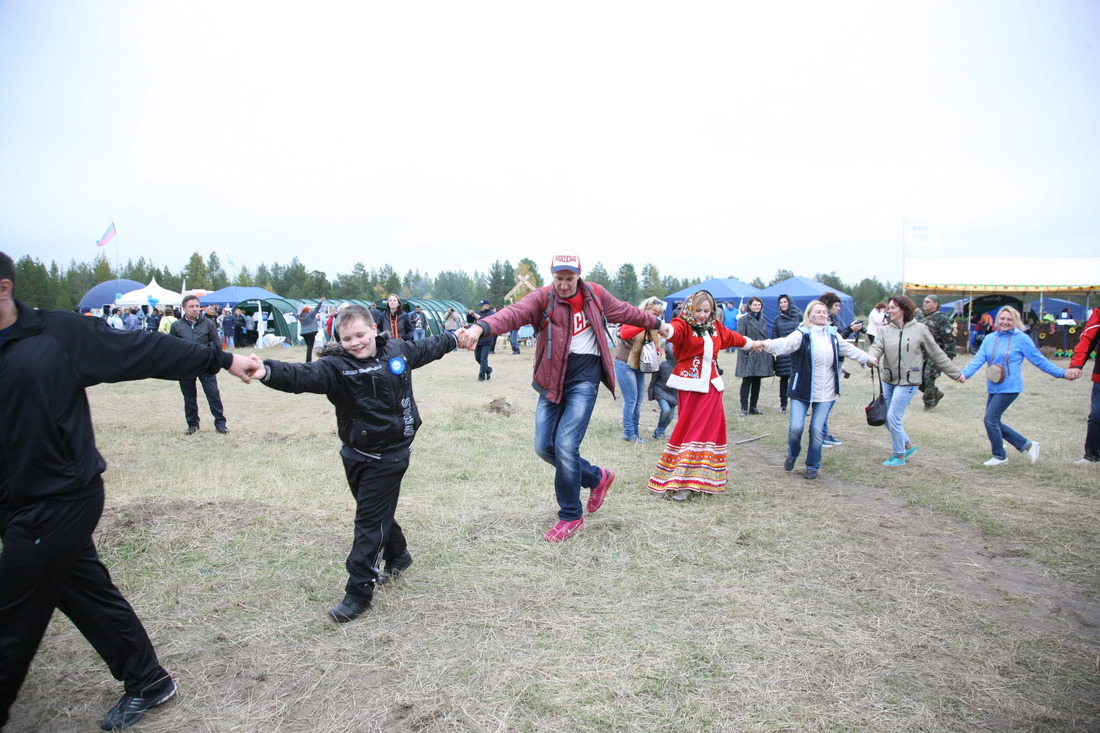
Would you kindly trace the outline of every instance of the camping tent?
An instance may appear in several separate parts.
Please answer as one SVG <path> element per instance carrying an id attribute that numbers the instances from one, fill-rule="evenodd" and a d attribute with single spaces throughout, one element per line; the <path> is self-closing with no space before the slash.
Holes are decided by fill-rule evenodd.
<path id="1" fill-rule="evenodd" d="M 671 319 L 673 311 L 677 303 L 681 303 L 689 296 L 699 290 L 706 290 L 712 294 L 717 304 L 732 303 L 739 305 L 753 295 L 759 294 L 759 289 L 735 278 L 720 278 L 706 281 L 689 287 L 666 296 L 664 300 L 666 306 L 665 313 L 665 320 Z"/>
<path id="2" fill-rule="evenodd" d="M 1044 298 L 1040 300 L 1031 301 L 1026 304 L 1030 310 L 1038 315 L 1041 311 L 1057 318 L 1064 309 L 1068 308 L 1073 319 L 1077 321 L 1082 321 L 1087 320 L 1088 309 L 1083 305 L 1062 299 L 1056 298 Z"/>
<path id="3" fill-rule="evenodd" d="M 125 293 L 114 301 L 117 306 L 173 306 L 182 304 L 182 294 L 164 288 L 158 285 L 154 276 L 147 286 Z"/>
<path id="4" fill-rule="evenodd" d="M 959 316 L 967 319 L 971 314 L 979 316 L 987 312 L 998 311 L 1006 304 L 1023 313 L 1023 303 L 1020 298 L 1009 294 L 992 294 L 970 298 L 964 298 L 941 305 L 940 310 L 949 316 Z M 920 308 L 919 297 L 917 303 Z"/>
<path id="5" fill-rule="evenodd" d="M 91 288 L 83 297 L 78 304 L 78 308 L 101 308 L 106 304 L 113 304 L 122 294 L 142 287 L 142 283 L 129 279 L 112 279 L 98 284 Z"/>
<path id="6" fill-rule="evenodd" d="M 764 314 L 770 333 L 771 325 L 779 314 L 778 297 L 785 293 L 803 313 L 808 304 L 826 292 L 834 292 L 841 299 L 841 308 L 838 317 L 840 322 L 846 326 L 855 319 L 853 298 L 845 293 L 822 283 L 805 277 L 794 276 L 756 293 L 764 301 Z"/>
<path id="7" fill-rule="evenodd" d="M 234 307 L 241 301 L 252 299 L 278 298 L 282 297 L 263 288 L 246 286 L 228 286 L 218 290 L 207 293 L 200 297 L 200 304 L 205 307 L 209 305 Z"/>
<path id="8" fill-rule="evenodd" d="M 429 335 L 436 335 L 444 332 L 443 322 L 448 307 L 452 307 L 462 318 L 463 323 L 467 309 L 462 303 L 454 300 L 416 299 L 411 298 L 402 300 L 402 309 L 409 313 L 413 312 L 416 306 L 420 306 L 422 311 L 426 316 Z M 386 300 L 381 299 L 374 305 L 385 313 L 387 306 Z"/>

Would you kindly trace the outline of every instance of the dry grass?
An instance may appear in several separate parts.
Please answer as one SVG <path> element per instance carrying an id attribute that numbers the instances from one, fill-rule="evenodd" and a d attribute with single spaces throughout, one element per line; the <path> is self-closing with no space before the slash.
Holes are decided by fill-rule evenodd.
<path id="1" fill-rule="evenodd" d="M 477 384 L 473 356 L 461 352 L 416 372 L 417 398 L 424 418 L 398 512 L 417 562 L 401 581 L 380 591 L 369 617 L 343 627 L 326 622 L 322 612 L 341 596 L 353 508 L 339 463 L 331 406 L 320 396 L 292 396 L 220 378 L 231 434 L 218 436 L 206 416 L 200 434 L 185 439 L 180 392 L 171 382 L 106 385 L 90 390 L 101 448 L 108 460 L 108 506 L 97 537 L 104 558 L 146 624 L 164 664 L 180 682 L 180 697 L 143 720 L 142 731 L 1081 731 L 1100 725 L 1100 574 L 1100 473 L 1071 465 L 1082 444 L 1088 389 L 1028 371 L 1026 392 L 1007 414 L 1008 422 L 1043 444 L 1043 460 L 1034 467 L 1018 456 L 998 472 L 979 467 L 989 452 L 981 425 L 982 384 L 944 385 L 948 396 L 934 413 L 913 405 L 906 423 L 921 449 L 908 467 L 887 471 L 888 434 L 862 424 L 868 377 L 853 375 L 830 423 L 845 445 L 828 451 L 818 482 L 782 472 L 786 425 L 767 382 L 764 417 L 738 418 L 735 389 L 727 390 L 731 442 L 765 433 L 771 436 L 732 449 L 729 494 L 675 505 L 643 488 L 662 445 L 622 443 L 618 403 L 602 392 L 585 446 L 586 457 L 619 473 L 608 502 L 573 540 L 550 546 L 540 536 L 555 519 L 551 470 L 534 456 L 530 349 L 518 358 L 502 350 L 491 383 Z M 13 713 L 12 730 L 89 730 L 120 692 L 102 663 L 66 619 L 55 619 Z M 494 397 L 512 404 L 509 418 L 485 409 Z M 647 404 L 641 428 L 651 431 L 657 419 Z M 267 356 L 301 359 L 300 351 L 273 350 Z"/>

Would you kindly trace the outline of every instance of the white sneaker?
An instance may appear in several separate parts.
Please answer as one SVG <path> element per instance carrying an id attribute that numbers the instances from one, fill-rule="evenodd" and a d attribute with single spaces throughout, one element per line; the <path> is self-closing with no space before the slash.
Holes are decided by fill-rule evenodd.
<path id="1" fill-rule="evenodd" d="M 999 466 L 1007 464 L 1008 462 L 1007 458 L 1002 459 L 994 457 L 986 461 L 981 465 L 986 466 Z"/>
<path id="2" fill-rule="evenodd" d="M 1083 458 L 1074 461 L 1074 465 L 1079 465 L 1096 464 L 1099 462 L 1088 458 Z"/>
<path id="3" fill-rule="evenodd" d="M 1026 452 L 1027 455 L 1031 463 L 1034 464 L 1038 462 L 1040 451 L 1040 445 L 1036 442 L 1032 441 L 1031 445 Z"/>

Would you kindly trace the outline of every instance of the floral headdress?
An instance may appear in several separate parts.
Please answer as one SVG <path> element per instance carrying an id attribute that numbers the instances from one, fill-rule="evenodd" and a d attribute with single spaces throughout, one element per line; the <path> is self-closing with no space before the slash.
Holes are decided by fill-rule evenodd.
<path id="1" fill-rule="evenodd" d="M 706 290 L 700 290 L 688 297 L 685 301 L 681 310 L 680 317 L 682 318 L 698 332 L 713 332 L 716 319 L 716 304 L 713 295 Z M 711 307 L 711 311 L 709 317 L 706 322 L 702 323 L 697 322 L 694 313 L 696 305 L 703 299 L 708 300 Z"/>

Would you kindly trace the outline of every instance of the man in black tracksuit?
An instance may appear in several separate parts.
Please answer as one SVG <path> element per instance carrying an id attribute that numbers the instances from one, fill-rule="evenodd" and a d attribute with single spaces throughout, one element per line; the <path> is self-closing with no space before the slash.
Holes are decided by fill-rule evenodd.
<path id="1" fill-rule="evenodd" d="M 107 466 L 97 450 L 85 388 L 96 384 L 152 378 L 175 379 L 227 369 L 247 382 L 250 361 L 159 334 L 113 330 L 102 320 L 62 311 L 36 311 L 14 301 L 15 271 L 11 258 L 0 252 L 0 569 L 0 728 L 5 722 L 55 608 L 65 613 L 107 663 L 114 676 L 125 683 L 125 694 L 102 722 L 103 729 L 112 730 L 132 725 L 151 707 L 173 696 L 175 683 L 159 663 L 151 643 L 133 609 L 112 582 L 91 538 L 105 504 L 102 474 Z"/>
<path id="2" fill-rule="evenodd" d="M 450 332 L 413 342 L 381 335 L 368 309 L 353 305 L 340 309 L 333 327 L 337 339 L 323 347 L 320 360 L 310 363 L 290 363 L 267 359 L 254 376 L 272 388 L 291 393 L 323 393 L 334 406 L 346 477 L 356 504 L 353 545 L 345 564 L 349 575 L 343 601 L 327 612 L 337 623 L 349 622 L 369 609 L 376 584 L 396 577 L 413 562 L 404 535 L 394 516 L 399 497 L 401 481 L 409 465 L 412 444 L 421 420 L 413 395 L 411 371 L 446 355 L 456 348 L 458 339 Z M 385 573 L 379 576 L 379 561 L 385 561 Z"/>
<path id="3" fill-rule="evenodd" d="M 221 336 L 215 321 L 203 315 L 198 296 L 188 295 L 182 300 L 183 317 L 173 323 L 169 333 L 173 336 L 219 351 L 221 350 Z M 220 433 L 224 434 L 228 432 L 216 377 L 214 374 L 201 374 L 196 377 L 201 384 L 214 420 L 215 429 Z M 187 424 L 186 435 L 190 435 L 199 430 L 199 418 L 195 377 L 190 376 L 178 381 L 184 398 L 185 417 Z"/>

